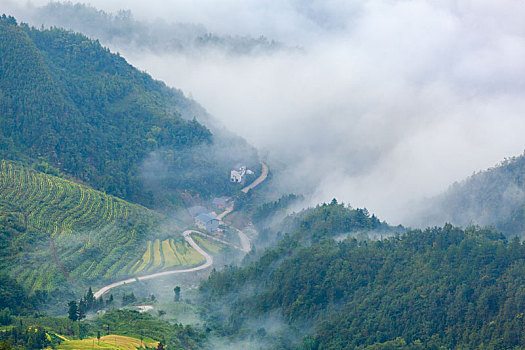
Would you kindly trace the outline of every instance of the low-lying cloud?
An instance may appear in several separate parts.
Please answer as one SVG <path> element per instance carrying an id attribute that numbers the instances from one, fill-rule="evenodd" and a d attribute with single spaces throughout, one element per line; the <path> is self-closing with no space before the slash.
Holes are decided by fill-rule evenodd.
<path id="1" fill-rule="evenodd" d="M 215 32 L 233 35 L 263 35 L 301 49 L 235 56 L 214 49 L 194 55 L 128 49 L 120 51 L 131 63 L 189 94 L 229 128 L 268 154 L 269 159 L 288 166 L 278 175 L 288 190 L 309 192 L 313 203 L 337 198 L 354 206 L 366 207 L 392 223 L 400 223 L 410 216 L 411 209 L 422 198 L 437 194 L 454 181 L 469 175 L 474 171 L 494 165 L 505 157 L 519 154 L 524 150 L 525 72 L 525 3 L 512 0 L 433 1 L 429 0 L 325 1 L 290 0 L 281 2 L 247 1 L 181 1 L 165 5 L 161 0 L 113 2 L 90 0 L 91 5 L 114 12 L 117 8 L 129 8 L 140 19 L 162 18 L 167 21 L 200 23 Z"/>

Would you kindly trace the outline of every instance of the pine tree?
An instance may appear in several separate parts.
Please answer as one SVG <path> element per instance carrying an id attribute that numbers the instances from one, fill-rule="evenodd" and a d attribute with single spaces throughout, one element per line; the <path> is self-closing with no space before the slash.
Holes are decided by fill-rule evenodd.
<path id="1" fill-rule="evenodd" d="M 95 300 L 93 292 L 91 287 L 90 286 L 85 296 L 86 308 L 86 310 L 90 310 L 94 309 L 95 305 Z"/>
<path id="2" fill-rule="evenodd" d="M 79 321 L 86 317 L 86 309 L 87 311 L 86 301 L 82 298 L 81 298 L 78 305 L 78 313 L 77 311 Z"/>
<path id="3" fill-rule="evenodd" d="M 114 300 L 113 294 L 110 294 L 110 296 L 108 300 L 106 302 L 106 306 L 112 305 Z"/>
<path id="4" fill-rule="evenodd" d="M 178 286 L 177 285 L 174 289 L 174 301 L 176 301 L 176 302 L 180 301 L 180 294 L 181 288 Z"/>
<path id="5" fill-rule="evenodd" d="M 69 310 L 68 311 L 68 317 L 73 321 L 77 321 L 78 319 L 78 307 L 76 301 L 73 300 L 68 303 Z"/>

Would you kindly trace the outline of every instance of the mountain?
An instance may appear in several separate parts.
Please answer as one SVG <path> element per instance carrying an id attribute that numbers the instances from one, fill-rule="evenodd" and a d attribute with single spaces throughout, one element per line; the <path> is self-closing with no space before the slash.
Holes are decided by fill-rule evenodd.
<path id="1" fill-rule="evenodd" d="M 252 329 L 254 324 L 268 324 L 268 338 L 280 338 L 281 333 L 289 333 L 289 340 L 298 337 L 293 331 L 284 326 L 270 326 L 271 323 L 282 324 L 282 319 L 278 315 L 286 313 L 288 307 L 308 319 L 315 316 L 335 299 L 317 295 L 305 300 L 303 292 L 324 293 L 328 281 L 312 280 L 316 268 L 333 270 L 330 266 L 333 262 L 329 259 L 325 261 L 316 255 L 323 255 L 325 246 L 335 239 L 339 240 L 349 237 L 362 236 L 363 232 L 380 233 L 386 236 L 394 234 L 397 230 L 380 221 L 363 209 L 349 209 L 333 200 L 331 204 L 324 204 L 315 208 L 305 210 L 286 218 L 279 227 L 282 231 L 278 233 L 282 238 L 275 246 L 260 252 L 254 251 L 246 257 L 243 267 L 230 266 L 220 271 L 213 271 L 207 281 L 202 282 L 200 287 L 201 301 L 207 311 L 206 317 L 221 336 L 243 335 L 242 337 L 256 336 L 258 332 L 266 334 L 266 330 Z M 291 275 L 287 275 L 287 266 L 291 262 L 298 268 Z M 293 280 L 285 284 L 280 284 L 285 274 Z M 284 306 L 279 290 L 284 293 L 291 293 L 285 297 Z M 308 288 L 301 284 L 303 279 L 310 280 Z M 341 268 L 339 261 L 334 267 Z M 294 303 L 295 297 L 301 302 Z M 274 346 L 285 346 L 279 343 Z"/>
<path id="2" fill-rule="evenodd" d="M 458 183 L 454 183 L 445 193 L 429 200 L 422 206 L 422 210 L 413 217 L 417 218 L 416 223 L 424 226 L 436 224 L 440 225 L 447 221 L 455 225 L 466 226 L 474 224 L 483 226 L 490 225 L 509 236 L 515 236 L 524 237 L 525 233 L 525 155 L 507 159 L 494 167 L 478 173 Z"/>
<path id="3" fill-rule="evenodd" d="M 228 182 L 229 170 L 241 162 L 256 170 L 258 162 L 256 151 L 240 139 L 224 132 L 214 135 L 195 119 L 201 116 L 195 115 L 189 120 L 182 117 L 178 107 L 186 113 L 201 112 L 208 121 L 210 117 L 194 102 L 185 98 L 182 94 L 132 67 L 123 58 L 83 35 L 60 29 L 37 30 L 24 24 L 18 25 L 15 19 L 4 15 L 0 20 L 0 134 L 0 157 L 32 164 L 44 162 L 73 178 L 113 195 L 157 209 L 169 208 L 182 205 L 184 196 L 205 196 L 231 194 L 238 188 Z"/>
<path id="4" fill-rule="evenodd" d="M 250 341 L 268 349 L 372 349 L 519 348 L 525 344 L 523 333 L 525 305 L 522 301 L 525 270 L 525 246 L 516 239 L 510 242 L 502 235 L 489 229 L 469 228 L 464 230 L 450 225 L 392 235 L 395 230 L 377 222 L 361 211 L 352 210 L 335 203 L 312 209 L 300 219 L 299 228 L 293 235 L 286 235 L 277 246 L 262 253 L 252 262 L 242 267 L 229 267 L 221 271 L 215 271 L 200 286 L 201 299 L 207 310 L 208 323 L 219 337 L 227 336 L 234 342 Z M 389 238 L 377 240 L 358 240 L 349 235 L 344 239 L 340 234 L 357 230 L 374 231 L 381 229 Z"/>
<path id="5" fill-rule="evenodd" d="M 196 54 L 208 51 L 219 51 L 234 55 L 267 54 L 282 50 L 291 50 L 283 44 L 262 36 L 257 37 L 243 36 L 233 36 L 213 33 L 201 24 L 187 23 L 167 23 L 160 19 L 150 22 L 142 21 L 135 19 L 131 11 L 120 10 L 115 14 L 108 13 L 85 4 L 75 3 L 66 1 L 60 2 L 53 1 L 41 7 L 30 7 L 20 11 L 25 20 L 38 27 L 42 25 L 47 27 L 54 26 L 84 33 L 90 37 L 99 39 L 106 45 L 157 52 L 170 52 L 190 54 Z"/>
<path id="6" fill-rule="evenodd" d="M 174 232 L 181 232 L 183 223 L 174 218 L 172 210 L 216 196 L 231 195 L 239 192 L 240 185 L 229 182 L 229 170 L 241 163 L 259 172 L 257 152 L 242 139 L 214 126 L 215 133 L 197 121 L 198 114 L 188 120 L 188 113 L 200 112 L 208 122 L 212 120 L 205 110 L 193 101 L 186 99 L 180 91 L 171 88 L 132 67 L 123 58 L 83 35 L 60 29 L 39 30 L 17 22 L 14 18 L 3 15 L 0 20 L 0 161 L 0 265 L 3 271 L 33 295 L 57 298 L 65 293 L 77 293 L 92 285 L 149 271 L 157 271 L 167 266 L 196 264 L 201 257 Z"/>

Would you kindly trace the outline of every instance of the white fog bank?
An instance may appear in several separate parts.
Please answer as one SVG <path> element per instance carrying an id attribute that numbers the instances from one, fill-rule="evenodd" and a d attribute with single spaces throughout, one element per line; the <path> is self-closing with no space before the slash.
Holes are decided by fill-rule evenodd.
<path id="1" fill-rule="evenodd" d="M 289 166 L 278 176 L 290 191 L 310 192 L 312 203 L 329 200 L 333 197 L 357 207 L 365 207 L 393 224 L 405 222 L 420 199 L 439 193 L 453 182 L 497 163 L 506 157 L 521 154 L 525 146 L 525 23 L 525 3 L 512 0 L 488 1 L 375 0 L 345 1 L 176 1 L 92 1 L 86 1 L 102 10 L 130 9 L 137 18 L 202 24 L 212 31 L 232 35 L 265 36 L 302 49 L 237 56 L 214 50 L 193 54 L 152 52 L 129 48 L 120 51 L 132 64 L 190 95 L 229 128 L 259 148 L 273 160 Z"/>

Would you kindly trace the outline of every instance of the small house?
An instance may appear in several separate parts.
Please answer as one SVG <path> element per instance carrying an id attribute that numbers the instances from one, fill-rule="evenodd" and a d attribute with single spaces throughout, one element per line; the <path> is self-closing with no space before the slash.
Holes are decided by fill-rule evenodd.
<path id="1" fill-rule="evenodd" d="M 240 183 L 241 183 L 245 180 L 244 179 L 246 172 L 246 168 L 245 166 L 241 166 L 239 169 L 235 170 L 231 170 L 230 179 L 231 182 Z"/>
<path id="2" fill-rule="evenodd" d="M 219 225 L 219 220 L 216 216 L 211 213 L 202 213 L 204 214 L 200 214 L 195 218 L 196 224 L 199 228 L 204 229 L 209 232 L 214 232 L 218 231 Z"/>

